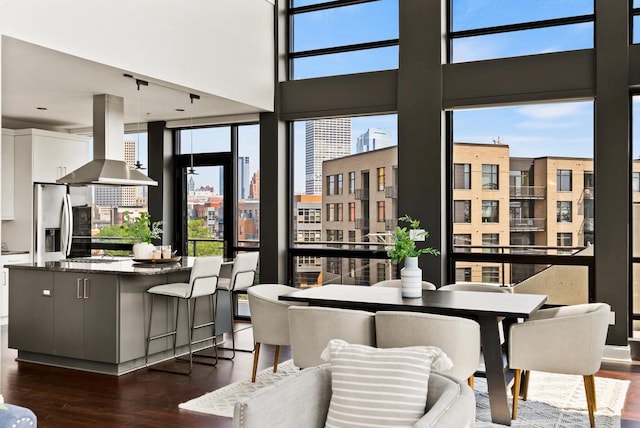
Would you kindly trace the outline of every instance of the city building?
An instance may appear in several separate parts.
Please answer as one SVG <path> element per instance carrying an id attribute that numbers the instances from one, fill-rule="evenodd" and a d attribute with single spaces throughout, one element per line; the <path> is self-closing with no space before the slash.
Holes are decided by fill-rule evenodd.
<path id="1" fill-rule="evenodd" d="M 295 245 L 305 245 L 305 243 L 319 243 L 323 241 L 322 234 L 322 195 L 294 195 L 293 205 L 294 203 L 293 239 Z M 322 272 L 322 258 L 313 256 L 300 256 L 295 258 L 295 281 L 302 287 L 316 286 L 323 283 Z"/>
<path id="2" fill-rule="evenodd" d="M 238 199 L 241 200 L 249 198 L 250 190 L 250 158 L 247 156 L 238 156 L 237 178 L 238 194 Z"/>
<path id="3" fill-rule="evenodd" d="M 323 176 L 322 165 L 323 161 L 349 155 L 351 152 L 351 118 L 336 118 L 334 119 L 324 119 L 307 121 L 305 131 L 305 191 L 307 195 L 320 195 L 322 191 L 323 181 Z"/>
<path id="4" fill-rule="evenodd" d="M 392 136 L 391 132 L 385 130 L 374 128 L 369 128 L 366 132 L 359 136 L 358 136 L 356 144 L 356 153 L 361 153 L 387 147 L 393 145 Z"/>
<path id="5" fill-rule="evenodd" d="M 249 199 L 260 199 L 260 175 L 259 171 L 258 171 L 253 174 L 249 186 Z"/>

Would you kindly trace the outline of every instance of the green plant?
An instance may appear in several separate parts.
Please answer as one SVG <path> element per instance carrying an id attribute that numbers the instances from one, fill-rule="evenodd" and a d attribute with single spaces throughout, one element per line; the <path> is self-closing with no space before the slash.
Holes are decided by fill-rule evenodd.
<path id="1" fill-rule="evenodd" d="M 408 257 L 417 257 L 422 254 L 440 255 L 440 251 L 432 247 L 416 249 L 415 240 L 419 238 L 428 238 L 429 234 L 427 230 L 419 230 L 420 221 L 412 218 L 407 215 L 402 216 L 398 220 L 407 223 L 411 227 L 403 226 L 405 227 L 397 226 L 393 237 L 393 247 L 390 248 L 387 253 L 393 263 L 397 263 L 402 261 Z"/>
<path id="2" fill-rule="evenodd" d="M 124 210 L 123 215 L 123 223 L 122 227 L 124 236 L 132 238 L 138 242 L 142 242 L 151 243 L 151 240 L 160 238 L 162 231 L 161 227 L 163 223 L 160 221 L 152 223 L 150 214 L 142 211 L 138 217 L 132 218 L 130 212 Z"/>

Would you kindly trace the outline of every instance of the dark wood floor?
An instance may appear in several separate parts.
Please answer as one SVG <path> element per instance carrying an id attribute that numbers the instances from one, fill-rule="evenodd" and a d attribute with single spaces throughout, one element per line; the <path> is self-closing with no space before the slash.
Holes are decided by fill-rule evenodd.
<path id="1" fill-rule="evenodd" d="M 221 360 L 217 367 L 196 364 L 191 375 L 186 376 L 143 369 L 129 374 L 117 377 L 19 362 L 15 362 L 16 352 L 6 347 L 6 327 L 2 327 L 2 355 L 1 390 L 6 402 L 29 407 L 37 414 L 39 427 L 231 427 L 231 419 L 204 415 L 178 409 L 178 404 L 251 375 L 252 353 L 238 352 L 234 361 Z M 631 380 L 631 384 L 624 409 L 622 428 L 640 427 L 640 364 L 604 364 L 599 376 Z M 272 366 L 273 348 L 265 346 L 261 356 L 260 370 Z M 251 329 L 239 333 L 238 347 L 251 348 Z M 286 348 L 281 354 L 281 362 L 291 357 Z"/>

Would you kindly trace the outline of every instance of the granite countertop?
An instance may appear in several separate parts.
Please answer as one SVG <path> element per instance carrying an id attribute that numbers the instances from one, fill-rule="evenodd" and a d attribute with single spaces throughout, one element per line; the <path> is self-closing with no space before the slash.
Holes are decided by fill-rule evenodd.
<path id="1" fill-rule="evenodd" d="M 71 260 L 64 260 L 48 262 L 19 264 L 5 266 L 10 269 L 25 269 L 44 270 L 62 272 L 97 273 L 104 274 L 145 275 L 152 275 L 186 271 L 190 271 L 194 261 L 194 257 L 182 257 L 180 261 L 169 263 L 141 263 L 135 262 L 130 258 L 117 257 L 112 259 L 106 258 L 93 258 L 91 262 L 79 262 Z"/>

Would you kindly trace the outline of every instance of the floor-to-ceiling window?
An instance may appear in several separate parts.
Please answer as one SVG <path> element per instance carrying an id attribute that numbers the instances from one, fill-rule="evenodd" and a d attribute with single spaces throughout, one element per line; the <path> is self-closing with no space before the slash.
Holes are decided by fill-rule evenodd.
<path id="1" fill-rule="evenodd" d="M 294 285 L 306 287 L 332 283 L 367 284 L 395 276 L 391 266 L 385 258 L 385 248 L 391 241 L 392 232 L 397 224 L 397 202 L 398 188 L 395 171 L 397 164 L 397 126 L 395 114 L 382 116 L 348 117 L 300 121 L 293 123 L 293 153 L 292 238 Z M 379 259 L 371 257 L 376 253 Z"/>
<path id="2" fill-rule="evenodd" d="M 451 240 L 453 244 L 454 270 L 456 277 L 469 281 L 499 283 L 513 285 L 535 281 L 531 276 L 544 270 L 540 277 L 547 285 L 556 280 L 559 298 L 571 293 L 579 294 L 584 302 L 588 299 L 588 271 L 587 267 L 559 266 L 547 269 L 554 263 L 549 259 L 537 263 L 535 256 L 578 255 L 592 255 L 594 242 L 593 101 L 549 103 L 453 111 L 452 200 L 453 212 Z M 475 260 L 474 253 L 497 254 L 496 262 Z M 567 279 L 574 274 L 580 291 L 567 290 Z M 525 263 L 510 261 L 506 255 L 533 256 Z"/>

